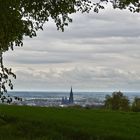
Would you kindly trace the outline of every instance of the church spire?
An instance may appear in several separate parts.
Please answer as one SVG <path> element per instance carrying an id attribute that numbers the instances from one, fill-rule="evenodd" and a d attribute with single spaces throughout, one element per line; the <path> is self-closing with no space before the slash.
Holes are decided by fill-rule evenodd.
<path id="1" fill-rule="evenodd" d="M 72 91 L 72 87 L 71 85 L 71 89 L 70 93 L 74 93 Z"/>
<path id="2" fill-rule="evenodd" d="M 69 99 L 69 103 L 72 104 L 73 104 L 74 100 L 73 101 L 73 96 L 72 85 L 71 87 L 70 95 Z"/>
<path id="3" fill-rule="evenodd" d="M 70 105 L 72 105 L 74 102 L 73 94 L 72 87 L 71 85 L 70 95 L 68 100 L 66 96 L 65 98 L 63 97 L 62 96 L 62 100 L 61 104 Z"/>

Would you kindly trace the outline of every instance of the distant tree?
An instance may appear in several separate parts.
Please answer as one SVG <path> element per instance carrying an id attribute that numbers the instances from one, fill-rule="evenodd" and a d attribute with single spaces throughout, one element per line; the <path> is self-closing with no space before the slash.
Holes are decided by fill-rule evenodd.
<path id="1" fill-rule="evenodd" d="M 120 92 L 113 92 L 112 95 L 113 96 L 107 95 L 105 101 L 105 106 L 107 109 L 118 110 L 129 110 L 129 101 L 127 97 L 123 95 L 123 93 L 119 91 Z"/>
<path id="2" fill-rule="evenodd" d="M 132 111 L 136 112 L 140 112 L 140 98 L 136 97 L 135 98 L 132 104 Z"/>

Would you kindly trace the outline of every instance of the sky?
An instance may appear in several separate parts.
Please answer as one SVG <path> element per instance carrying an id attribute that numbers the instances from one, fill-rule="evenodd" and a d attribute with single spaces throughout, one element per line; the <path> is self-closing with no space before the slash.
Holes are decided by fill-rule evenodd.
<path id="1" fill-rule="evenodd" d="M 73 18 L 73 23 L 70 23 L 68 27 L 66 27 L 64 32 L 58 31 L 57 30 L 55 25 L 52 21 L 48 22 L 44 25 L 44 31 L 39 31 L 36 37 L 32 39 L 25 37 L 23 43 L 24 43 L 23 47 L 15 47 L 14 51 L 9 51 L 4 54 L 4 60 L 5 66 L 12 68 L 14 72 L 17 76 L 17 80 L 13 80 L 14 86 L 14 90 L 34 91 L 39 90 L 48 91 L 69 90 L 72 85 L 74 90 L 81 91 L 119 91 L 117 90 L 126 91 L 140 91 L 140 23 L 140 18 L 139 14 L 133 14 L 126 10 L 112 10 L 110 6 L 104 10 L 100 11 L 98 14 L 93 12 L 89 14 L 85 14 L 77 13 L 69 16 Z"/>

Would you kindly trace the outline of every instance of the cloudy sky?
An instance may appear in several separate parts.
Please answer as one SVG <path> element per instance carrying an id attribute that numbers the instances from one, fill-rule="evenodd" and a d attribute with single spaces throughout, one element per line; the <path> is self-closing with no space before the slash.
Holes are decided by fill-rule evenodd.
<path id="1" fill-rule="evenodd" d="M 140 20 L 140 14 L 133 14 L 128 11 L 113 10 L 109 7 L 105 10 L 101 11 L 97 15 L 96 13 L 84 14 L 75 14 L 70 16 L 73 18 L 73 23 L 69 24 L 69 26 L 65 28 L 65 32 L 57 31 L 54 23 L 50 22 L 46 23 L 44 27 L 44 31 L 39 31 L 36 38 L 32 39 L 26 38 L 24 40 L 24 46 L 19 48 L 16 46 L 14 51 L 9 51 L 4 54 L 5 65 L 8 67 L 12 67 L 13 70 L 17 76 L 17 78 L 14 82 L 14 90 L 27 90 L 25 91 L 34 90 L 69 90 L 71 85 L 72 85 L 75 90 L 94 91 L 114 91 L 118 90 L 129 91 L 140 91 Z"/>

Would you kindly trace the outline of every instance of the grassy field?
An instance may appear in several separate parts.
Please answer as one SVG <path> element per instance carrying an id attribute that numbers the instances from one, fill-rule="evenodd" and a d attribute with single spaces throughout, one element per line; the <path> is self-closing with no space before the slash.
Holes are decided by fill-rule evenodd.
<path id="1" fill-rule="evenodd" d="M 140 140 L 140 113 L 126 112 L 117 112 L 102 110 L 83 109 L 69 108 L 48 108 L 38 107 L 16 106 L 6 106 L 0 105 L 0 140 Z"/>

